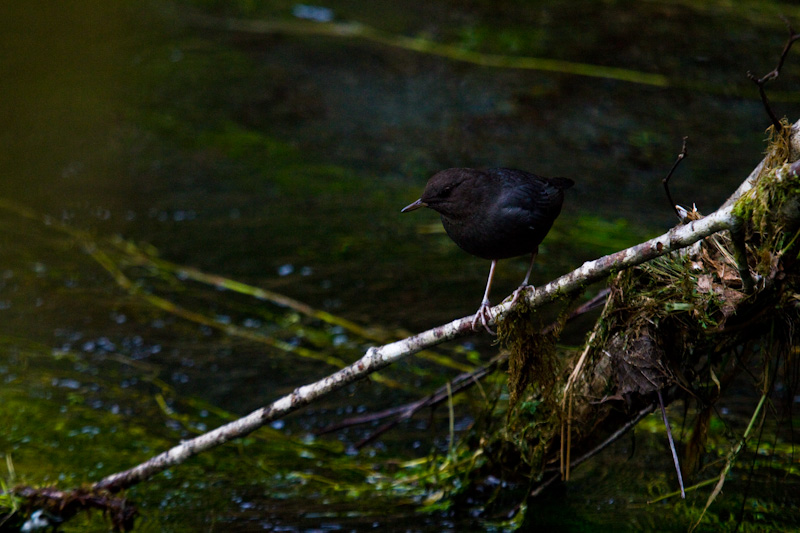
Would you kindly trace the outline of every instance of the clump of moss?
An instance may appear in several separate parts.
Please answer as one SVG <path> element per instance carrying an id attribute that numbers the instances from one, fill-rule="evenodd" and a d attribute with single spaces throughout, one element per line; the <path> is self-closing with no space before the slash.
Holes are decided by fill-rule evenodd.
<path id="1" fill-rule="evenodd" d="M 733 213 L 751 225 L 750 237 L 766 236 L 779 234 L 785 229 L 780 218 L 785 216 L 785 202 L 795 199 L 800 191 L 800 181 L 789 173 L 789 167 L 791 151 L 791 127 L 784 118 L 782 122 L 784 127 L 777 133 L 772 125 L 768 130 L 770 144 L 765 157 L 765 162 L 753 188 L 737 200 Z M 766 244 L 771 242 L 760 238 Z"/>
<path id="2" fill-rule="evenodd" d="M 498 325 L 498 336 L 500 344 L 509 352 L 508 365 L 508 399 L 505 426 L 483 441 L 484 449 L 497 468 L 506 471 L 513 477 L 535 477 L 544 464 L 553 434 L 558 431 L 561 416 L 558 404 L 558 391 L 563 384 L 566 359 L 557 347 L 557 341 L 566 319 L 567 306 L 555 325 L 544 326 L 539 314 L 530 308 L 523 302 L 514 308 Z M 521 463 L 529 466 L 530 472 L 520 469 Z"/>
<path id="3" fill-rule="evenodd" d="M 561 363 L 556 355 L 556 342 L 560 329 L 545 328 L 537 318 L 537 314 L 523 303 L 510 312 L 498 326 L 498 335 L 500 343 L 509 351 L 508 368 L 509 407 L 513 408 L 529 386 L 533 386 L 548 397 L 561 372 Z"/>
<path id="4" fill-rule="evenodd" d="M 734 212 L 742 222 L 741 233 L 746 244 L 746 267 L 757 275 L 755 291 L 747 290 L 741 278 L 734 244 L 728 231 L 715 234 L 692 246 L 619 273 L 610 283 L 610 300 L 598 322 L 577 381 L 571 384 L 569 416 L 562 405 L 567 376 L 578 360 L 580 353 L 560 354 L 556 348 L 557 330 L 542 330 L 536 313 L 526 308 L 509 314 L 497 329 L 502 343 L 509 351 L 509 410 L 505 429 L 488 439 L 482 450 L 500 469 L 535 478 L 541 477 L 544 466 L 558 460 L 561 438 L 570 435 L 574 453 L 586 451 L 644 407 L 652 404 L 656 390 L 661 392 L 668 402 L 682 396 L 696 400 L 701 408 L 713 405 L 724 386 L 746 362 L 745 353 L 757 353 L 765 335 L 779 335 L 788 348 L 799 341 L 792 326 L 800 313 L 796 267 L 800 245 L 800 180 L 789 171 L 790 131 L 788 124 L 780 132 L 771 132 L 772 139 L 763 168 L 752 189 L 737 200 Z M 695 447 L 701 450 L 706 431 L 698 424 Z M 781 350 L 763 354 L 764 359 L 780 357 Z M 528 464 L 529 472 L 513 467 Z"/>

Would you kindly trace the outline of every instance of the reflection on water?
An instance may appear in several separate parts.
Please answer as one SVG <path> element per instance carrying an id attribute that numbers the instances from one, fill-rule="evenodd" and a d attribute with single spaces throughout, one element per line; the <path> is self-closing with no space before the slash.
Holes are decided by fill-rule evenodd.
<path id="1" fill-rule="evenodd" d="M 57 6 L 27 1 L 0 7 L 1 125 L 0 296 L 4 406 L 15 405 L 22 418 L 5 413 L 20 475 L 67 484 L 95 480 L 226 418 L 222 410 L 244 413 L 358 356 L 365 346 L 393 336 L 393 328 L 422 329 L 474 311 L 488 265 L 459 251 L 443 234 L 434 215 L 423 222 L 398 216 L 433 171 L 454 166 L 508 166 L 575 179 L 577 186 L 543 248 L 533 279 L 536 284 L 673 224 L 660 184 L 687 134 L 690 154 L 673 180 L 678 202 L 712 211 L 759 160 L 767 119 L 744 71 L 767 72 L 774 64 L 785 34 L 771 2 L 733 8 L 666 2 L 625 5 L 589 2 L 537 5 L 510 2 L 485 7 L 438 2 L 413 4 L 333 2 L 319 7 L 197 4 L 213 15 L 227 14 L 271 20 L 355 20 L 395 35 L 412 36 L 486 53 L 544 57 L 664 75 L 672 89 L 535 70 L 490 68 L 364 40 L 279 33 L 256 34 L 193 26 L 189 4 L 92 2 Z M 417 390 L 431 390 L 458 371 L 431 360 L 390 368 L 381 380 L 358 384 L 284 423 L 282 447 L 259 444 L 252 486 L 236 483 L 242 469 L 233 450 L 216 452 L 134 491 L 153 520 L 221 521 L 258 527 L 318 527 L 325 512 L 343 519 L 330 527 L 364 528 L 394 520 L 332 493 L 303 492 L 297 472 L 327 474 L 326 465 L 371 429 L 352 429 L 339 434 L 344 445 L 296 454 L 297 438 L 354 410 L 375 410 L 417 398 Z M 416 457 L 447 444 L 446 413 L 436 413 L 431 432 L 426 420 L 391 434 L 350 464 L 367 481 L 370 455 Z M 370 330 L 358 332 L 233 287 L 196 279 L 155 260 L 160 259 L 284 294 Z M 480 527 L 478 517 L 432 514 L 409 528 Z M 512 290 L 527 266 L 524 259 L 500 265 L 495 294 Z M 442 348 L 457 367 L 476 363 L 471 345 Z M 392 515 L 406 522 L 419 502 L 391 500 Z M 792 87 L 800 74 L 798 63 L 790 59 L 776 89 Z M 59 459 L 34 467 L 29 452 L 34 441 Z M 780 113 L 796 119 L 800 108 L 795 100 L 776 102 Z M 232 494 L 229 502 L 211 498 L 206 487 L 217 483 Z M 476 340 L 483 361 L 495 352 L 480 338 Z M 567 495 L 567 506 L 581 505 L 583 493 Z M 599 506 L 602 517 L 621 512 L 616 506 Z M 31 219 L 18 212 L 21 207 L 36 210 Z"/>

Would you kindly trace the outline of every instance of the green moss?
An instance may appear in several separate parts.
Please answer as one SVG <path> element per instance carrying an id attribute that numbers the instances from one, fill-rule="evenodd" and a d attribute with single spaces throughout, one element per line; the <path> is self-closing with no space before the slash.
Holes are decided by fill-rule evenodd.
<path id="1" fill-rule="evenodd" d="M 509 313 L 498 325 L 498 336 L 502 344 L 509 350 L 508 375 L 509 402 L 512 409 L 528 387 L 533 386 L 548 398 L 560 370 L 555 353 L 556 337 L 553 332 L 542 334 L 543 326 L 536 318 L 536 314 L 520 305 Z"/>

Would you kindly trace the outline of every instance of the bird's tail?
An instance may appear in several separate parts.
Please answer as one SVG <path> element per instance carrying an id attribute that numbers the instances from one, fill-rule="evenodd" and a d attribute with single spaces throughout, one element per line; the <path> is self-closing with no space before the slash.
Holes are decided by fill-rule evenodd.
<path id="1" fill-rule="evenodd" d="M 574 181 L 568 178 L 560 177 L 549 178 L 549 183 L 555 187 L 560 190 L 565 190 L 570 188 L 574 185 Z"/>

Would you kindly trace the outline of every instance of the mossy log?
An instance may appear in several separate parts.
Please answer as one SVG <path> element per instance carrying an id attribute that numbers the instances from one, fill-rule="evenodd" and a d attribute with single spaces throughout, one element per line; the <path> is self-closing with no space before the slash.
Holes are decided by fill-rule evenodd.
<path id="1" fill-rule="evenodd" d="M 690 471 L 697 465 L 713 405 L 738 373 L 749 367 L 762 370 L 753 377 L 756 395 L 769 392 L 768 368 L 781 358 L 787 361 L 800 340 L 796 324 L 800 318 L 800 181 L 798 177 L 800 136 L 797 124 L 772 135 L 768 156 L 724 206 L 731 207 L 737 222 L 727 231 L 712 234 L 693 245 L 620 272 L 610 279 L 610 293 L 605 307 L 582 351 L 565 353 L 556 348 L 555 337 L 533 333 L 531 312 L 509 313 L 498 331 L 511 351 L 509 362 L 511 406 L 506 427 L 484 442 L 484 452 L 495 469 L 536 479 L 569 478 L 569 468 L 598 450 L 647 413 L 657 408 L 659 392 L 666 403 L 681 399 L 695 403 L 698 415 L 684 458 L 683 468 Z M 688 218 L 697 220 L 701 216 L 694 211 Z"/>

